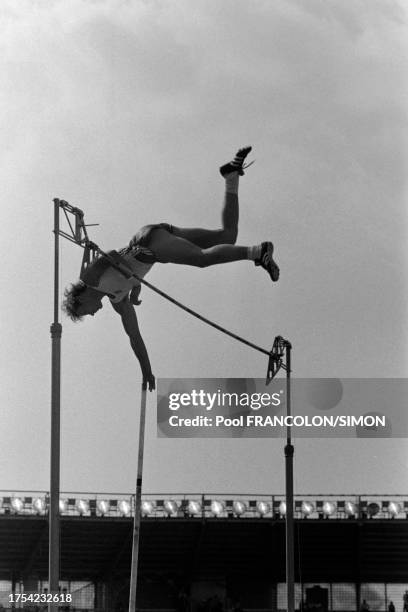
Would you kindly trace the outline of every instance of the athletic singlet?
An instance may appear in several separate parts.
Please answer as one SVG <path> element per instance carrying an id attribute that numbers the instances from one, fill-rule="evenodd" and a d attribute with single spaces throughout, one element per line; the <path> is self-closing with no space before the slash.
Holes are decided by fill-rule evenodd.
<path id="1" fill-rule="evenodd" d="M 94 287 L 97 290 L 107 294 L 112 303 L 117 303 L 123 300 L 128 295 L 132 288 L 139 286 L 141 284 L 137 279 L 132 277 L 128 279 L 123 276 L 122 274 L 112 267 L 109 267 L 103 274 L 99 281 L 98 286 Z M 121 255 L 131 270 L 138 276 L 142 278 L 147 274 L 153 265 L 154 262 L 146 263 L 137 259 L 133 255 Z"/>

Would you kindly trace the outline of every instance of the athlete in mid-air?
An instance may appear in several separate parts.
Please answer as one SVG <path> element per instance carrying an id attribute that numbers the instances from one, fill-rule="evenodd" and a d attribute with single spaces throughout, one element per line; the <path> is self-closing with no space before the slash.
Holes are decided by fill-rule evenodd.
<path id="1" fill-rule="evenodd" d="M 246 147 L 239 150 L 232 161 L 221 166 L 220 171 L 225 180 L 225 194 L 222 211 L 222 228 L 214 230 L 204 229 L 182 228 L 163 223 L 144 226 L 134 236 L 127 247 L 123 248 L 119 252 L 126 264 L 138 277 L 143 278 L 155 263 L 169 263 L 194 266 L 199 268 L 241 260 L 250 260 L 267 271 L 275 283 L 279 277 L 279 269 L 273 258 L 273 243 L 263 242 L 255 246 L 236 246 L 238 230 L 239 207 L 238 196 L 239 177 L 244 174 L 245 160 L 252 147 Z M 84 315 L 93 315 L 102 308 L 102 299 L 107 295 L 114 310 L 120 315 L 124 329 L 130 339 L 131 346 L 140 364 L 143 377 L 143 386 L 151 391 L 155 389 L 155 380 L 146 348 L 140 332 L 134 306 L 140 304 L 139 297 L 141 283 L 135 278 L 126 278 L 110 264 L 106 257 L 100 257 L 85 270 L 81 280 L 65 290 L 64 310 L 73 321 L 81 320 Z"/>

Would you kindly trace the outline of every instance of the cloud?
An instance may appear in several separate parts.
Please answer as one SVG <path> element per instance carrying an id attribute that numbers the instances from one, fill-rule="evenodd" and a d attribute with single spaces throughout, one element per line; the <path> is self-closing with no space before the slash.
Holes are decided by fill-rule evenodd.
<path id="1" fill-rule="evenodd" d="M 156 135 L 158 130 L 171 131 L 170 121 L 198 131 L 202 121 L 213 136 L 225 127 L 229 133 L 237 122 L 249 128 L 252 124 L 272 135 L 286 129 L 284 136 L 307 131 L 333 137 L 345 112 L 350 114 L 349 126 L 342 125 L 347 137 L 357 142 L 378 124 L 378 113 L 391 107 L 400 112 L 398 129 L 406 95 L 406 84 L 401 82 L 405 45 L 401 22 L 396 20 L 397 8 L 391 3 L 359 2 L 352 6 L 337 2 L 227 2 L 171 3 L 91 2 L 46 2 L 9 4 L 11 16 L 6 20 L 4 44 L 8 50 L 8 90 L 7 105 L 10 118 L 17 130 L 6 134 L 12 143 L 18 133 L 59 127 L 65 139 L 67 130 L 79 137 L 81 147 L 96 129 L 106 127 L 114 138 L 116 129 L 124 126 Z M 367 126 L 367 113 L 372 113 L 373 121 Z M 360 123 L 362 113 L 366 117 L 365 125 Z"/>

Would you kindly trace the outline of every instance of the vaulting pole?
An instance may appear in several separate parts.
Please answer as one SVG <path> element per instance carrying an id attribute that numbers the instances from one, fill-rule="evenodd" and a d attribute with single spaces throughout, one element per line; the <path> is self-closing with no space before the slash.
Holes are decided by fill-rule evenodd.
<path id="1" fill-rule="evenodd" d="M 147 391 L 142 384 L 141 395 L 140 422 L 139 429 L 138 461 L 137 466 L 137 473 L 133 532 L 132 556 L 131 571 L 129 605 L 129 612 L 136 612 L 136 599 L 138 572 L 139 542 L 140 536 L 141 512 L 142 477 L 143 471 L 144 444 L 145 432 L 146 398 Z"/>
<path id="2" fill-rule="evenodd" d="M 54 200 L 54 320 L 50 329 L 52 341 L 52 350 L 51 359 L 52 363 L 51 374 L 51 439 L 50 472 L 49 529 L 49 592 L 53 594 L 58 592 L 59 581 L 60 539 L 59 508 L 60 480 L 60 390 L 61 368 L 61 344 L 62 326 L 59 322 L 59 200 Z M 59 608 L 57 603 L 49 603 L 48 608 L 49 612 L 54 612 Z"/>

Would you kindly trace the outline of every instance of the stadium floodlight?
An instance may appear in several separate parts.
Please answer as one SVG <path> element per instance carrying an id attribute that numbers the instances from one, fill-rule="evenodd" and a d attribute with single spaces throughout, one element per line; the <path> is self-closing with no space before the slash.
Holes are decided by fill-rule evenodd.
<path id="1" fill-rule="evenodd" d="M 247 511 L 247 507 L 245 503 L 237 500 L 233 502 L 233 512 L 234 512 L 236 516 L 241 516 Z"/>
<path id="2" fill-rule="evenodd" d="M 212 500 L 211 503 L 211 511 L 213 515 L 218 517 L 222 515 L 224 513 L 225 509 L 225 505 L 224 503 L 217 500 Z"/>
<path id="3" fill-rule="evenodd" d="M 59 502 L 59 511 L 61 514 L 67 512 L 68 507 L 68 503 L 66 499 L 60 499 Z"/>
<path id="4" fill-rule="evenodd" d="M 141 510 L 141 512 L 143 516 L 147 516 L 153 514 L 155 510 L 155 506 L 156 507 L 154 502 L 149 500 L 144 500 L 146 501 L 142 501 Z"/>
<path id="5" fill-rule="evenodd" d="M 279 505 L 279 513 L 282 517 L 286 516 L 286 503 L 285 501 L 281 501 Z"/>
<path id="6" fill-rule="evenodd" d="M 325 501 L 323 504 L 322 511 L 323 509 L 323 514 L 327 517 L 333 515 L 336 511 L 336 504 L 330 501 Z"/>
<path id="7" fill-rule="evenodd" d="M 388 507 L 388 512 L 393 518 L 400 514 L 402 510 L 402 505 L 397 502 L 390 501 Z"/>
<path id="8" fill-rule="evenodd" d="M 196 515 L 200 515 L 202 511 L 201 507 L 201 503 L 199 501 L 191 500 L 190 500 L 187 507 L 188 513 L 192 516 Z"/>
<path id="9" fill-rule="evenodd" d="M 102 516 L 104 516 L 109 513 L 110 507 L 110 505 L 108 501 L 106 500 L 98 500 L 97 503 L 97 508 L 99 512 Z"/>
<path id="10" fill-rule="evenodd" d="M 306 517 L 310 516 L 314 511 L 315 509 L 314 504 L 309 501 L 303 501 L 301 505 L 301 510 L 302 514 Z"/>
<path id="11" fill-rule="evenodd" d="M 33 500 L 32 505 L 32 506 L 36 513 L 41 515 L 45 514 L 46 508 L 46 503 L 44 498 L 42 498 L 38 497 Z"/>
<path id="12" fill-rule="evenodd" d="M 79 499 L 76 503 L 76 507 L 80 515 L 86 514 L 89 510 L 89 503 L 88 501 L 83 499 Z"/>
<path id="13" fill-rule="evenodd" d="M 345 504 L 345 512 L 349 517 L 356 516 L 358 513 L 358 509 L 356 504 L 352 502 L 348 501 L 346 501 Z"/>
<path id="14" fill-rule="evenodd" d="M 126 500 L 121 500 L 118 505 L 119 512 L 120 512 L 122 516 L 126 516 L 126 517 L 130 516 L 131 512 L 131 508 L 130 503 Z"/>
<path id="15" fill-rule="evenodd" d="M 367 505 L 367 512 L 370 518 L 376 515 L 380 512 L 380 507 L 378 503 L 374 502 L 371 503 Z"/>
<path id="16" fill-rule="evenodd" d="M 18 513 L 22 511 L 24 507 L 24 503 L 21 498 L 17 497 L 13 497 L 11 500 L 11 506 L 12 510 L 16 513 Z"/>
<path id="17" fill-rule="evenodd" d="M 172 500 L 166 500 L 164 503 L 164 507 L 165 511 L 168 516 L 172 516 L 177 515 L 178 509 L 178 505 L 176 501 Z"/>
<path id="18" fill-rule="evenodd" d="M 262 501 L 258 501 L 256 506 L 257 508 L 257 510 L 261 517 L 265 516 L 269 511 L 270 513 L 270 504 L 266 502 Z"/>

